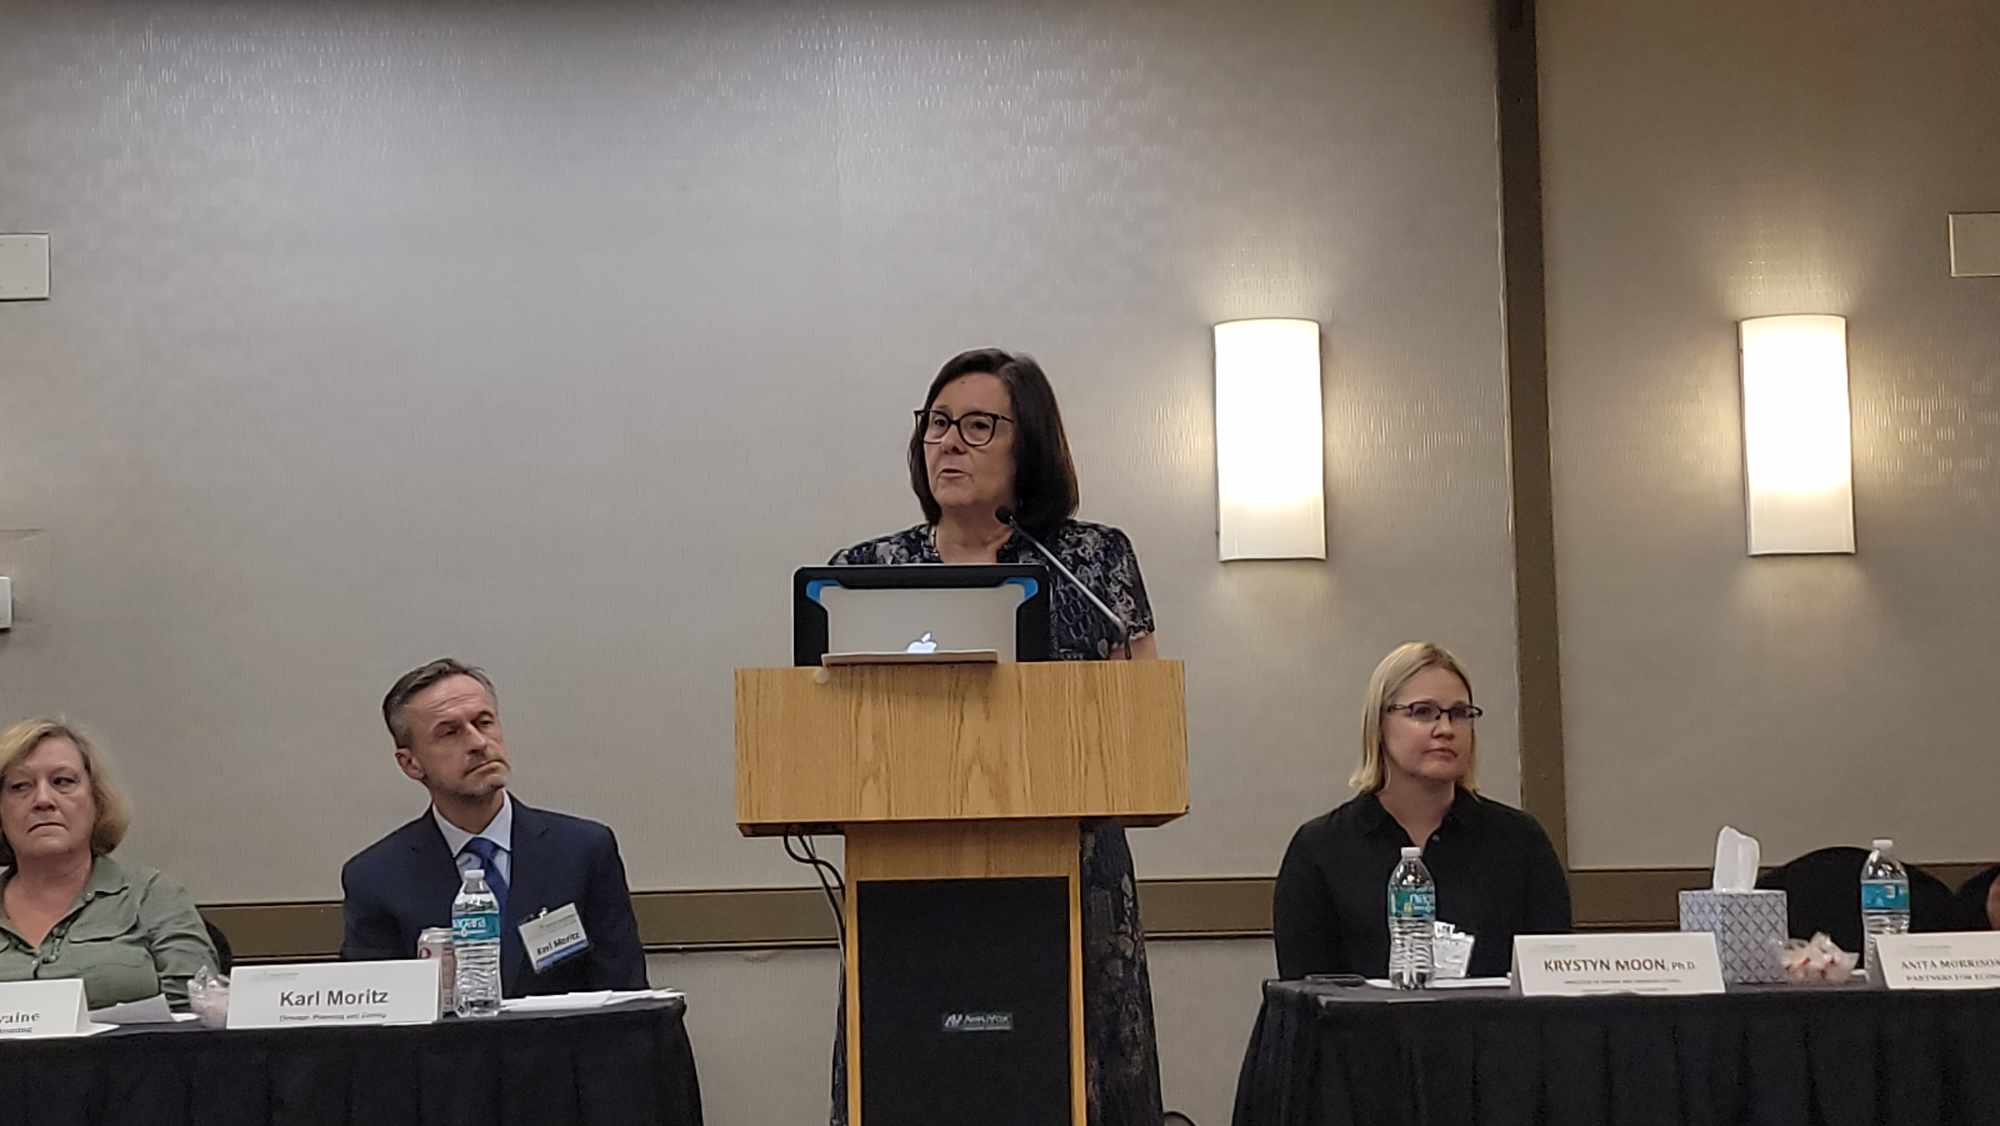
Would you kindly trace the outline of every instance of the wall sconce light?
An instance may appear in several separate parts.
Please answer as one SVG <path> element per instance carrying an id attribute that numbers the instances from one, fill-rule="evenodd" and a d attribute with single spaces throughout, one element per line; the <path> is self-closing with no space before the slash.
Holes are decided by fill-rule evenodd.
<path id="1" fill-rule="evenodd" d="M 1851 435 L 1845 317 L 1825 315 L 1789 315 L 1749 319 L 1739 322 L 1748 545 L 1749 555 L 1828 553 L 1855 553 L 1852 492 Z"/>
<path id="2" fill-rule="evenodd" d="M 1316 321 L 1295 319 L 1256 319 L 1225 322 L 1214 325 L 1217 474 L 1220 560 L 1326 558 L 1323 486 L 1323 436 L 1319 326 Z"/>

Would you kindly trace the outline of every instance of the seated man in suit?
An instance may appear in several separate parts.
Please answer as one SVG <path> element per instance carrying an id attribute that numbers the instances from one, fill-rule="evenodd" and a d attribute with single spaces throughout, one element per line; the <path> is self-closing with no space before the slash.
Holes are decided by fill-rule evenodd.
<path id="1" fill-rule="evenodd" d="M 401 677 L 384 698 L 383 711 L 401 771 L 426 787 L 432 802 L 422 814 L 350 859 L 343 869 L 344 960 L 414 958 L 420 931 L 451 924 L 451 908 L 465 869 L 480 867 L 500 902 L 502 921 L 502 988 L 504 997 L 586 990 L 647 988 L 646 971 L 622 861 L 612 832 L 602 824 L 513 802 L 507 790 L 510 768 L 492 682 L 482 670 L 448 658 L 431 662 Z M 519 931 L 523 921 L 572 905 L 577 909 L 589 945 L 536 972 Z"/>

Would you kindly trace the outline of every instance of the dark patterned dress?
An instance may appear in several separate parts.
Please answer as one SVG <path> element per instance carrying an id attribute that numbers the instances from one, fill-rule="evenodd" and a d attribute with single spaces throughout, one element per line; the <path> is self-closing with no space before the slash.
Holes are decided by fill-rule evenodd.
<path id="1" fill-rule="evenodd" d="M 1131 854 L 1122 825 L 1087 825 L 1081 835 L 1080 874 L 1086 1088 L 1089 1126 L 1161 1126 L 1163 1111 L 1151 992 Z M 1155 624 L 1133 547 L 1122 530 L 1071 519 L 1044 540 L 1059 559 L 1129 623 L 1135 638 L 1153 633 Z M 1108 659 L 1124 639 L 1071 584 L 1050 576 L 1050 642 L 1054 657 L 1067 660 Z M 921 525 L 848 548 L 832 556 L 831 565 L 942 564 L 930 525 Z M 831 1126 L 847 1126 L 844 1018 L 838 1026 L 834 1051 Z M 1015 534 L 997 552 L 997 563 L 1043 564 L 1033 547 Z"/>

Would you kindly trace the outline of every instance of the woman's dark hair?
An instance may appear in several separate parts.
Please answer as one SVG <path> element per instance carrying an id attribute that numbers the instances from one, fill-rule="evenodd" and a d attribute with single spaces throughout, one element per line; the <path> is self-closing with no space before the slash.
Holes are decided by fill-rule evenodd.
<path id="1" fill-rule="evenodd" d="M 961 353 L 946 362 L 932 382 L 922 405 L 928 411 L 946 385 L 967 374 L 990 373 L 1002 381 L 1010 394 L 1012 424 L 1016 427 L 1014 491 L 1016 519 L 1034 535 L 1045 538 L 1077 511 L 1080 497 L 1077 477 L 1055 395 L 1044 372 L 1032 358 L 996 349 L 977 349 Z M 907 452 L 912 486 L 928 523 L 937 524 L 942 511 L 929 487 L 921 426 L 913 429 Z"/>

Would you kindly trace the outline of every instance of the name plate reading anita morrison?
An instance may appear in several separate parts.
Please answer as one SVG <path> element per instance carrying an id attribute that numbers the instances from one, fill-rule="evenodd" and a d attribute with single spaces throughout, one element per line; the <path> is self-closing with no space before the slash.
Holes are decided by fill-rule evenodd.
<path id="1" fill-rule="evenodd" d="M 1923 989 L 1981 989 L 2000 988 L 2000 932 L 1959 932 L 1891 935 L 1877 937 L 1878 966 L 1869 966 L 1869 981 L 1896 990 Z"/>
<path id="2" fill-rule="evenodd" d="M 227 1023 L 229 1028 L 270 1028 L 342 1025 L 419 1024 L 436 1022 L 439 1014 L 439 962 L 428 958 L 391 961 L 279 965 L 238 968 L 232 976 Z"/>
<path id="3" fill-rule="evenodd" d="M 1513 976 L 1516 990 L 1525 996 L 1584 996 L 1608 994 L 1694 995 L 1724 993 L 1718 952 L 1712 933 L 1674 933 L 1517 936 L 1514 949 Z"/>

